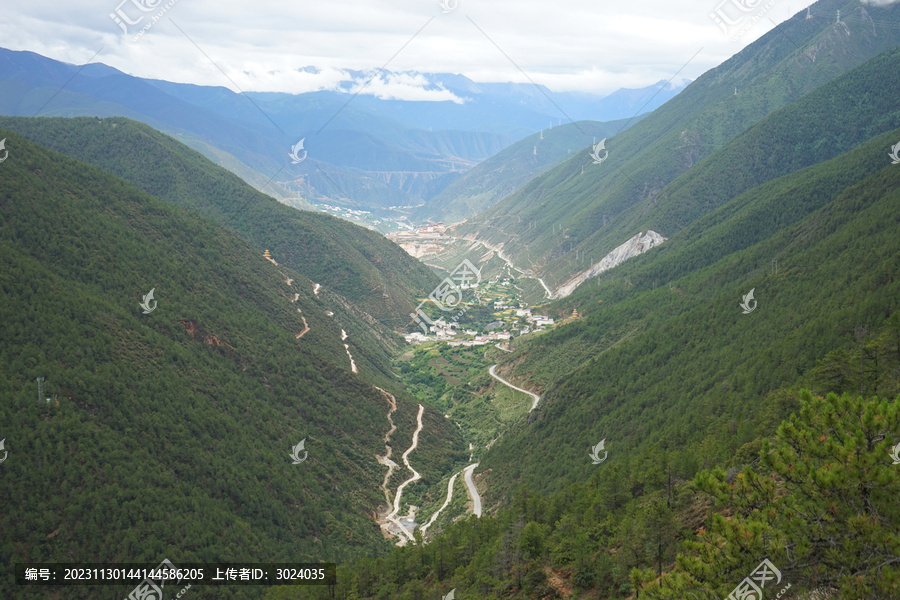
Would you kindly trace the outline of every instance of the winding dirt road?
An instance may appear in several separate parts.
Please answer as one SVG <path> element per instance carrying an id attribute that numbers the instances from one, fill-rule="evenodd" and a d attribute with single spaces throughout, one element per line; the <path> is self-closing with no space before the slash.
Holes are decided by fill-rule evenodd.
<path id="1" fill-rule="evenodd" d="M 348 356 L 350 361 L 351 371 L 354 373 L 359 373 L 353 357 L 349 350 L 349 345 L 344 341 L 349 337 L 344 329 L 341 329 L 341 340 Z"/>
<path id="2" fill-rule="evenodd" d="M 382 489 L 385 495 L 386 501 L 389 506 L 392 504 L 390 494 L 387 485 L 394 470 L 398 465 L 390 459 L 393 450 L 389 444 L 391 435 L 397 428 L 392 419 L 392 415 L 397 409 L 395 397 L 384 389 L 375 386 L 382 393 L 388 401 L 390 405 L 387 415 L 387 418 L 390 424 L 390 428 L 384 438 L 386 452 L 384 456 L 376 455 L 378 463 L 389 467 L 382 484 Z"/>
<path id="3" fill-rule="evenodd" d="M 466 484 L 469 495 L 473 502 L 473 511 L 476 516 L 480 518 L 482 514 L 482 507 L 481 498 L 476 488 L 472 479 L 472 473 L 479 463 L 474 463 L 464 468 L 464 480 Z"/>
<path id="4" fill-rule="evenodd" d="M 409 454 L 417 448 L 418 442 L 418 437 L 423 427 L 422 418 L 424 411 L 424 406 L 419 404 L 417 419 L 417 427 L 413 435 L 411 446 L 402 454 L 402 460 L 405 465 L 413 474 L 410 478 L 405 481 L 398 486 L 394 499 L 393 510 L 386 518 L 397 526 L 407 539 L 409 541 L 414 543 L 414 539 L 411 532 L 404 527 L 396 518 L 400 510 L 403 489 L 409 484 L 419 480 L 421 476 L 410 464 L 408 458 Z"/>
<path id="5" fill-rule="evenodd" d="M 384 437 L 386 451 L 384 455 L 376 455 L 377 462 L 389 468 L 381 485 L 387 504 L 393 508 L 381 524 L 381 527 L 391 534 L 395 532 L 388 528 L 388 523 L 392 524 L 401 538 L 398 545 L 402 546 L 410 542 L 415 544 L 414 529 L 410 530 L 399 521 L 397 516 L 401 508 L 403 490 L 409 484 L 421 479 L 421 475 L 410 465 L 409 456 L 418 446 L 419 435 L 423 428 L 422 418 L 424 413 L 424 405 L 418 404 L 417 426 L 413 434 L 411 446 L 402 455 L 402 463 L 412 472 L 412 476 L 399 485 L 392 501 L 388 484 L 394 471 L 399 466 L 391 459 L 392 449 L 390 442 L 391 435 L 398 429 L 391 416 L 397 409 L 396 398 L 384 389 L 376 386 L 389 402 L 390 407 L 387 413 L 390 428 Z M 451 477 L 448 483 L 447 496 L 443 504 L 420 529 L 423 535 L 449 505 L 452 499 L 455 480 L 463 472 L 468 494 L 473 503 L 473 513 L 481 518 L 482 510 L 481 498 L 472 479 L 472 473 L 479 463 L 473 463 Z M 408 518 L 412 520 L 414 516 L 412 509 Z"/>
<path id="6" fill-rule="evenodd" d="M 542 278 L 529 274 L 514 265 L 510 259 L 503 254 L 501 247 L 496 246 L 492 246 L 481 240 L 469 240 L 477 243 L 496 254 L 500 259 L 506 263 L 508 267 L 520 273 L 525 277 L 536 279 L 541 284 L 545 291 L 547 298 L 551 298 L 553 294 Z"/>
<path id="7" fill-rule="evenodd" d="M 454 483 L 455 479 L 458 477 L 459 473 L 455 473 L 450 479 L 448 485 L 448 490 L 446 499 L 442 506 L 433 514 L 427 523 L 420 528 L 423 536 L 428 528 L 433 524 L 440 514 L 450 503 L 452 498 Z"/>
<path id="8" fill-rule="evenodd" d="M 514 385 L 499 376 L 495 372 L 495 368 L 499 365 L 495 364 L 489 368 L 489 374 L 494 378 L 509 387 L 529 395 L 533 398 L 533 403 L 529 412 L 533 411 L 537 406 L 541 397 L 534 393 Z"/>

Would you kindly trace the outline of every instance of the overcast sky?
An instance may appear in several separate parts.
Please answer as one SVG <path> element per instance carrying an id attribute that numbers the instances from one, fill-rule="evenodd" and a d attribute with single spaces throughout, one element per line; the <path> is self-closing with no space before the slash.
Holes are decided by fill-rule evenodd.
<path id="1" fill-rule="evenodd" d="M 32 0 L 5 3 L 0 31 L 3 46 L 15 50 L 27 50 L 70 63 L 101 62 L 133 75 L 186 83 L 224 86 L 236 91 L 278 91 L 296 93 L 328 88 L 344 77 L 341 69 L 375 69 L 387 65 L 387 70 L 459 73 L 479 82 L 534 81 L 556 91 L 575 90 L 608 93 L 622 87 L 641 87 L 674 77 L 692 79 L 720 63 L 792 15 L 813 3 L 808 0 L 719 0 L 646 0 L 614 2 L 610 0 L 445 0 L 444 9 L 438 0 L 293 0 Z M 386 96 L 415 96 L 416 81 L 375 81 L 365 92 Z M 725 33 L 709 15 L 715 12 L 740 23 Z M 319 73 L 297 71 L 306 65 L 321 68 Z M 736 13 L 738 4 L 754 9 Z M 813 15 L 834 20 L 834 15 Z"/>

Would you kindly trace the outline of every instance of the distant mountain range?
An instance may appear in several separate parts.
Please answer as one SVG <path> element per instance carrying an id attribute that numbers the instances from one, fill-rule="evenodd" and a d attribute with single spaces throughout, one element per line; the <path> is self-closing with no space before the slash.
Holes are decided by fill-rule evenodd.
<path id="1" fill-rule="evenodd" d="M 661 82 L 640 90 L 621 90 L 606 97 L 581 93 L 557 93 L 529 84 L 501 83 L 476 83 L 461 75 L 381 72 L 377 77 L 410 80 L 427 92 L 444 90 L 447 101 L 416 101 L 379 98 L 355 91 L 375 74 L 350 70 L 335 89 L 299 94 L 253 92 L 241 95 L 222 87 L 199 86 L 133 77 L 99 62 L 79 67 L 31 53 L 0 49 L 0 113 L 11 116 L 123 116 L 139 120 L 174 136 L 264 192 L 303 208 L 310 208 L 309 200 L 327 201 L 358 208 L 381 210 L 394 206 L 413 206 L 426 203 L 467 170 L 528 134 L 575 119 L 607 120 L 630 117 L 654 109 L 678 93 L 684 85 Z M 297 159 L 290 156 L 291 149 L 302 140 L 304 145 Z"/>
<path id="2" fill-rule="evenodd" d="M 610 121 L 628 118 L 651 111 L 663 104 L 691 82 L 686 78 L 673 83 L 662 80 L 644 88 L 634 89 L 620 89 L 608 95 L 580 92 L 554 92 L 545 86 L 519 83 L 479 83 L 459 74 L 406 71 L 398 72 L 373 69 L 364 71 L 352 70 L 340 71 L 342 78 L 320 92 L 359 93 L 353 104 L 424 130 L 459 129 L 463 122 L 466 129 L 507 134 L 518 139 L 541 129 L 581 120 Z M 391 90 L 378 93 L 370 92 L 374 81 L 382 84 L 377 88 Z M 305 67 L 298 70 L 308 73 L 321 73 L 318 67 Z M 410 98 L 429 98 L 433 101 L 414 101 Z"/>
<path id="3" fill-rule="evenodd" d="M 586 144 L 592 144 L 603 138 L 618 133 L 643 117 L 608 122 L 582 121 L 546 129 L 522 139 L 475 166 L 445 188 L 436 196 L 412 212 L 413 222 L 434 221 L 454 223 L 473 217 L 494 204 L 543 172 L 569 157 L 574 152 L 580 152 Z"/>

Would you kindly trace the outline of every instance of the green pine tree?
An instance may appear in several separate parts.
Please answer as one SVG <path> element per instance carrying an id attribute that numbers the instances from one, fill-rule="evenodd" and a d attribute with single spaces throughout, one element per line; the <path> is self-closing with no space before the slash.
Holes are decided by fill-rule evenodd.
<path id="1" fill-rule="evenodd" d="M 649 598 L 671 598 L 671 592 L 727 595 L 767 557 L 782 573 L 781 588 L 790 583 L 794 591 L 831 590 L 837 598 L 871 599 L 900 597 L 900 465 L 893 464 L 890 451 L 900 440 L 900 402 L 830 394 L 825 399 L 802 390 L 800 411 L 779 426 L 777 446 L 763 442 L 761 473 L 748 467 L 731 479 L 720 469 L 699 473 L 696 485 L 716 498 L 721 510 L 711 516 L 709 530 L 696 541 L 686 543 L 686 552 L 677 557 L 677 569 L 666 576 L 662 589 L 655 584 L 644 591 Z"/>

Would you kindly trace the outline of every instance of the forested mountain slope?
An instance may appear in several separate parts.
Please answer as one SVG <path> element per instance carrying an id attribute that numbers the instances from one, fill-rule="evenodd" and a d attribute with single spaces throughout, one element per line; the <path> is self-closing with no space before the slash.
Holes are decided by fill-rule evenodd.
<path id="1" fill-rule="evenodd" d="M 779 584 L 800 597 L 813 590 L 830 599 L 889 599 L 900 593 L 900 582 L 892 565 L 900 556 L 900 513 L 894 500 L 900 491 L 900 473 L 889 452 L 900 443 L 900 169 L 886 155 L 900 132 L 897 128 L 841 156 L 751 189 L 705 218 L 705 229 L 679 231 L 669 242 L 600 276 L 599 283 L 545 309 L 561 316 L 574 306 L 587 316 L 516 345 L 500 366 L 504 376 L 541 393 L 540 406 L 478 459 L 489 516 L 452 525 L 426 547 L 397 550 L 383 560 L 360 559 L 344 566 L 338 593 L 351 597 L 408 599 L 444 595 L 455 589 L 458 598 L 722 598 L 767 557 L 781 573 Z M 688 271 L 657 285 L 665 267 L 654 264 L 666 251 L 688 262 Z M 278 587 L 267 592 L 266 600 L 298 597 Z M 326 591 L 309 589 L 298 598 L 327 598 Z M 590 454 L 600 440 L 606 443 L 599 464 Z M 470 382 L 475 387 L 490 385 L 487 374 Z M 732 246 L 711 242 L 737 237 Z M 473 394 L 465 383 L 454 393 Z"/>
<path id="2" fill-rule="evenodd" d="M 296 210 L 252 189 L 236 176 L 217 166 L 175 140 L 143 124 L 123 118 L 42 118 L 38 119 L 3 117 L 0 124 L 40 144 L 102 168 L 130 182 L 149 193 L 209 217 L 245 237 L 260 253 L 268 249 L 277 262 L 340 294 L 387 326 L 398 329 L 409 322 L 415 299 L 434 287 L 437 279 L 430 270 L 380 234 L 324 214 Z"/>
<path id="3" fill-rule="evenodd" d="M 154 197 L 99 169 L 37 145 L 10 131 L 0 130 L 8 154 L 0 172 L 0 422 L 8 456 L 2 466 L 4 509 L 0 515 L 0 563 L 9 574 L 15 561 L 158 562 L 165 556 L 176 562 L 327 560 L 384 553 L 388 546 L 371 514 L 384 500 L 379 488 L 385 471 L 374 455 L 384 451 L 386 399 L 360 376 L 386 380 L 383 349 L 348 341 L 361 375 L 353 374 L 340 331 L 363 328 L 338 295 L 322 290 L 314 295 L 311 282 L 292 268 L 265 260 L 257 249 L 215 222 Z M 421 443 L 420 468 L 427 478 L 464 456 L 455 428 L 430 410 Z M 398 389 L 397 444 L 409 443 L 417 408 Z M 204 588 L 190 591 L 198 598 L 257 598 L 254 588 Z M 5 576 L 0 584 L 3 598 L 46 598 L 44 591 L 24 591 Z M 53 592 L 60 598 L 98 597 L 111 591 L 72 587 Z M 309 459 L 293 465 L 289 453 L 303 439 Z M 48 401 L 36 397 L 39 376 Z"/>
<path id="4" fill-rule="evenodd" d="M 709 467 L 728 460 L 741 445 L 756 438 L 765 422 L 766 394 L 796 381 L 829 351 L 851 344 L 856 329 L 874 328 L 898 306 L 900 241 L 895 234 L 900 212 L 900 171 L 886 155 L 899 128 L 837 158 L 778 179 L 743 194 L 708 217 L 703 228 L 682 240 L 680 232 L 665 244 L 598 277 L 598 285 L 588 286 L 553 308 L 561 315 L 575 307 L 587 317 L 534 339 L 504 361 L 539 384 L 545 393 L 535 422 L 498 442 L 481 463 L 494 469 L 491 483 L 528 484 L 531 489 L 548 491 L 582 476 L 586 467 L 578 465 L 592 438 L 616 440 L 635 461 L 656 444 L 669 449 L 669 460 L 688 476 L 698 467 Z M 743 315 L 739 304 L 752 288 L 759 308 Z M 677 262 L 676 276 L 662 275 Z M 543 459 L 552 444 L 554 461 Z"/>
<path id="5" fill-rule="evenodd" d="M 458 235 L 473 235 L 495 246 L 501 244 L 514 263 L 533 268 L 550 283 L 558 284 L 588 265 L 575 261 L 575 252 L 599 259 L 634 234 L 649 214 L 662 223 L 655 230 L 668 237 L 671 230 L 688 224 L 684 221 L 666 223 L 667 212 L 654 213 L 665 187 L 754 123 L 900 43 L 900 4 L 877 6 L 850 0 L 821 0 L 812 6 L 813 19 L 806 20 L 805 12 L 780 25 L 718 67 L 705 73 L 669 102 L 626 131 L 607 140 L 608 158 L 600 165 L 592 164 L 587 148 L 573 158 L 530 181 L 518 191 L 455 230 Z M 703 210 L 680 214 L 696 219 Z M 835 23 L 836 10 L 841 10 L 842 23 Z M 823 147 L 836 147 L 830 139 Z"/>
<path id="6" fill-rule="evenodd" d="M 896 91 L 900 86 L 900 48 L 894 48 L 878 56 L 792 104 L 776 111 L 738 136 L 667 186 L 655 197 L 624 210 L 610 226 L 624 236 L 630 231 L 661 230 L 671 235 L 747 190 L 781 176 L 839 155 L 875 136 L 900 126 L 900 106 L 896 102 Z M 582 221 L 567 230 L 569 237 L 591 237 L 591 224 Z M 562 258 L 553 264 L 562 269 L 570 258 Z"/>

